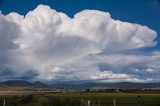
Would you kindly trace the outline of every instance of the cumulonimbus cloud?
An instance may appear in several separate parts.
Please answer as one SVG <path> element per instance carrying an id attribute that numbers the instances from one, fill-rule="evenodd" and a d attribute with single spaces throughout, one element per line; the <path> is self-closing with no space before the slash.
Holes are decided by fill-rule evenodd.
<path id="1" fill-rule="evenodd" d="M 82 68 L 80 63 L 75 70 L 74 65 L 75 62 L 91 55 L 96 55 L 103 52 L 108 53 L 122 53 L 128 50 L 132 50 L 147 47 L 152 47 L 156 45 L 155 39 L 157 35 L 155 31 L 151 29 L 146 26 L 139 25 L 112 19 L 109 13 L 96 10 L 84 10 L 74 15 L 74 18 L 68 17 L 65 13 L 59 12 L 45 5 L 39 5 L 37 8 L 29 12 L 24 16 L 17 13 L 11 13 L 7 15 L 0 14 L 0 45 L 0 50 L 3 51 L 8 48 L 9 50 L 12 49 L 9 54 L 10 56 L 7 55 L 6 58 L 10 57 L 9 58 L 8 63 L 10 64 L 18 70 L 22 70 L 23 69 L 28 70 L 32 69 L 37 71 L 39 73 L 36 77 L 40 79 L 49 80 L 60 79 L 66 78 L 72 80 L 76 78 L 82 80 L 99 79 L 95 75 L 100 76 L 104 79 L 107 75 L 100 75 L 108 73 L 106 72 L 102 73 L 98 68 L 98 63 L 94 64 L 95 69 L 89 68 L 90 65 L 83 67 Z M 115 74 L 113 73 L 115 77 L 123 75 L 123 80 L 125 77 L 129 78 L 129 75 L 121 74 Z M 72 70 L 70 75 L 67 74 L 68 70 Z M 84 75 L 88 75 L 87 78 L 81 77 Z M 85 73 L 94 73 L 94 75 L 88 74 Z M 5 54 L 0 54 L 1 58 Z M 112 74 L 111 69 L 108 74 Z M 85 70 L 87 72 L 79 71 L 81 70 Z M 66 64 L 70 64 L 67 67 Z M 9 46 L 2 46 L 7 45 Z"/>

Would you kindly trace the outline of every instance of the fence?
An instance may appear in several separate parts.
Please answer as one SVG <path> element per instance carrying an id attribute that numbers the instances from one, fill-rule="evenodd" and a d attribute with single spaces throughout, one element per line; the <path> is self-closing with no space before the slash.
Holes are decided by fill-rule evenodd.
<path id="1" fill-rule="evenodd" d="M 106 100 L 102 99 L 104 100 L 98 99 L 85 99 L 87 98 L 83 99 L 84 98 L 80 99 L 76 99 L 56 98 L 53 99 L 54 98 L 49 99 L 48 105 L 46 102 L 45 106 L 160 106 L 160 102 L 158 105 L 158 103 L 150 102 L 146 103 L 141 101 L 141 100 L 139 97 L 136 101 L 132 101 L 122 100 L 122 101 L 114 99 L 104 101 Z M 0 105 L 1 106 L 17 106 L 17 104 L 13 105 L 8 105 L 10 104 L 6 102 L 8 101 L 3 100 L 2 104 L 1 102 Z M 22 99 L 25 99 L 25 102 L 27 99 L 27 102 L 22 103 L 24 104 L 27 104 L 28 101 L 28 97 L 29 98 L 31 97 L 29 96 Z M 17 102 L 20 103 L 18 106 L 23 102 Z M 34 101 L 29 101 L 29 103 L 32 102 Z M 42 104 L 41 106 L 43 106 Z"/>

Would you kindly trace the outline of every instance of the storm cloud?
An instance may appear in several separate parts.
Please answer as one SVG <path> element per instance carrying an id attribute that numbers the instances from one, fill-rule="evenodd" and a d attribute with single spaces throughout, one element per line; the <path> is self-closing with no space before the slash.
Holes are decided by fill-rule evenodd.
<path id="1" fill-rule="evenodd" d="M 154 47 L 157 42 L 155 41 L 157 34 L 155 31 L 145 26 L 113 19 L 108 12 L 104 12 L 96 10 L 84 10 L 76 14 L 75 14 L 73 18 L 68 17 L 65 13 L 59 12 L 53 9 L 46 5 L 39 5 L 37 8 L 29 12 L 24 16 L 17 13 L 11 13 L 7 15 L 0 14 L 0 62 L 2 65 L 5 64 L 12 67 L 14 72 L 19 76 L 32 80 L 33 79 L 44 80 L 48 81 L 61 80 L 71 81 L 78 80 L 82 80 L 111 81 L 136 81 L 134 82 L 143 81 L 150 81 L 154 80 L 152 76 L 149 76 L 138 73 L 138 72 L 149 73 L 159 72 L 159 65 L 160 57 L 159 52 L 146 55 L 138 55 L 134 54 L 125 55 L 125 52 L 129 50 L 132 51 L 143 48 L 150 47 Z M 133 64 L 139 64 L 140 62 L 141 66 L 137 67 L 137 66 Z M 24 76 L 24 72 L 26 74 L 28 73 L 29 76 Z M 25 70 L 33 70 L 30 76 L 30 71 Z M 101 70 L 103 65 L 103 71 Z"/>

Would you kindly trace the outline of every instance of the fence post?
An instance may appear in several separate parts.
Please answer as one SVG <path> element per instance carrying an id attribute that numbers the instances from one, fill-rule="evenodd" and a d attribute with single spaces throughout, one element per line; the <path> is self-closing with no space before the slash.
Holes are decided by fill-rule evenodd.
<path id="1" fill-rule="evenodd" d="M 88 106 L 92 105 L 91 104 L 91 101 L 89 99 L 88 101 Z"/>
<path id="2" fill-rule="evenodd" d="M 116 106 L 116 102 L 114 98 L 113 101 L 113 106 Z"/>
<path id="3" fill-rule="evenodd" d="M 5 106 L 6 102 L 5 104 L 5 99 L 3 102 L 3 106 Z"/>
<path id="4" fill-rule="evenodd" d="M 138 96 L 137 105 L 138 106 L 142 105 L 141 104 L 140 96 Z"/>
<path id="5" fill-rule="evenodd" d="M 98 106 L 101 106 L 100 101 L 99 99 L 98 102 Z"/>
<path id="6" fill-rule="evenodd" d="M 84 101 L 82 97 L 80 105 L 83 106 L 84 105 Z"/>

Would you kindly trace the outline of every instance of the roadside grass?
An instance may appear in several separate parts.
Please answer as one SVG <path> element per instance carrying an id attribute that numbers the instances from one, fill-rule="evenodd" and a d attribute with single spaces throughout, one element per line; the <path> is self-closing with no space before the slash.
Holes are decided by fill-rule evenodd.
<path id="1" fill-rule="evenodd" d="M 36 91 L 28 92 L 22 93 L 22 90 L 20 94 L 17 90 L 17 96 L 15 92 L 14 91 L 14 95 L 8 95 L 10 94 L 4 95 L 0 95 L 0 106 L 3 104 L 3 100 L 6 100 L 6 106 L 89 106 L 88 101 L 90 101 L 90 106 L 113 106 L 113 100 L 114 98 L 116 102 L 116 106 L 138 106 L 138 104 L 141 106 L 160 106 L 160 93 L 151 92 L 149 93 L 143 92 L 145 93 L 126 93 L 120 92 L 104 93 L 91 92 L 93 93 L 87 92 L 56 92 L 44 91 L 46 92 L 40 91 Z"/>

